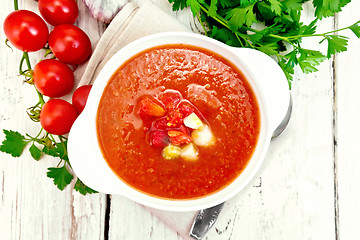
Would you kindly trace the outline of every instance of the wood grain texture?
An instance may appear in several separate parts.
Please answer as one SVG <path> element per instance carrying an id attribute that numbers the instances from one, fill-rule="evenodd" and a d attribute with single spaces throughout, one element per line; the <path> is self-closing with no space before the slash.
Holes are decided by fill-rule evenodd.
<path id="1" fill-rule="evenodd" d="M 360 63 L 360 50 L 359 39 L 352 37 L 349 41 L 348 51 L 340 54 L 336 58 L 335 66 L 336 68 L 336 103 L 335 107 L 337 115 L 336 122 L 336 154 L 337 178 L 338 216 L 339 225 L 338 230 L 339 239 L 360 239 L 359 225 L 360 219 L 360 191 L 359 187 L 360 179 L 360 154 L 359 149 L 360 123 L 360 111 L 359 107 L 360 97 L 359 91 L 360 87 L 360 79 L 359 75 Z M 360 6 L 360 1 L 352 1 L 338 16 L 338 26 L 339 28 L 353 24 L 356 20 L 360 20 L 359 12 Z M 347 30 L 346 35 L 351 36 L 351 32 Z"/>

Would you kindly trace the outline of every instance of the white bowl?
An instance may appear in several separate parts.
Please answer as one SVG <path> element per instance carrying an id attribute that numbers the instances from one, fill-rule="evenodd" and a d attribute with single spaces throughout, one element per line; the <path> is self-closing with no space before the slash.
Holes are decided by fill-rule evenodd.
<path id="1" fill-rule="evenodd" d="M 229 199 L 241 191 L 252 179 L 260 167 L 265 157 L 273 132 L 285 115 L 290 97 L 286 78 L 283 72 L 274 60 L 259 51 L 245 48 L 233 48 L 213 39 L 195 33 L 177 33 L 168 32 L 148 36 L 135 41 L 123 48 L 110 59 L 99 74 L 91 90 L 85 109 L 75 122 L 69 134 L 68 143 L 68 154 L 71 165 L 76 175 L 88 186 L 100 192 L 121 195 L 147 206 L 170 211 L 188 211 L 206 208 L 219 204 Z M 96 127 L 96 118 L 98 105 L 104 89 L 114 72 L 127 60 L 138 53 L 153 47 L 169 44 L 180 44 L 180 43 L 204 48 L 217 53 L 227 59 L 234 64 L 242 71 L 252 88 L 259 104 L 261 127 L 257 145 L 252 157 L 243 172 L 230 184 L 221 190 L 198 199 L 182 200 L 168 200 L 155 197 L 142 193 L 127 185 L 111 170 L 102 154 L 98 143 Z"/>

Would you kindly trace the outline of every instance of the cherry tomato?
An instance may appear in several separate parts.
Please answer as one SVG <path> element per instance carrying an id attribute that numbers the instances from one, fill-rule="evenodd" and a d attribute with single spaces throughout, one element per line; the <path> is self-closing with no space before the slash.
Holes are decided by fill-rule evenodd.
<path id="1" fill-rule="evenodd" d="M 45 20 L 45 21 L 54 26 L 56 26 L 62 24 L 74 24 L 78 16 L 78 8 L 77 4 L 75 0 L 39 0 L 38 3 L 38 8 L 42 16 Z"/>
<path id="2" fill-rule="evenodd" d="M 40 115 L 40 122 L 42 127 L 48 132 L 52 134 L 59 135 L 63 135 L 69 133 L 72 126 L 78 115 L 76 111 L 75 107 L 68 102 L 64 100 L 60 99 L 51 99 L 46 102 L 42 108 Z"/>
<path id="3" fill-rule="evenodd" d="M 39 92 L 46 96 L 53 98 L 55 97 L 59 97 L 63 96 L 72 90 L 74 83 L 74 75 L 72 71 L 69 66 L 57 60 L 53 59 L 46 59 L 41 61 L 34 67 L 33 76 L 34 83 Z"/>
<path id="4" fill-rule="evenodd" d="M 75 90 L 72 96 L 72 103 L 73 105 L 76 109 L 78 114 L 80 114 L 83 110 L 86 104 L 88 96 L 90 92 L 92 85 L 83 85 Z"/>
<path id="5" fill-rule="evenodd" d="M 46 24 L 42 18 L 36 14 L 30 11 L 26 10 L 18 10 L 9 14 L 4 21 L 3 27 L 6 36 L 12 45 L 18 49 L 25 52 L 30 52 L 37 51 L 44 47 L 47 42 L 49 33 L 48 29 Z"/>
<path id="6" fill-rule="evenodd" d="M 83 31 L 78 27 L 74 25 L 67 24 L 63 24 L 55 27 L 50 33 L 48 42 L 50 47 L 56 58 L 65 63 L 74 65 L 79 64 L 85 61 L 90 55 L 92 51 L 91 47 L 91 43 L 89 38 L 84 31 Z"/>

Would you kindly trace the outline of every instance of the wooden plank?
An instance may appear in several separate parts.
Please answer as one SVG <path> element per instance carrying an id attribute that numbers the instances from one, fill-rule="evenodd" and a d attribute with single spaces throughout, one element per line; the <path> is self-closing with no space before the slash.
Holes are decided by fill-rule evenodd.
<path id="1" fill-rule="evenodd" d="M 359 40 L 353 35 L 351 31 L 341 33 L 351 37 L 349 41 L 348 51 L 337 55 L 336 60 L 336 108 L 337 112 L 336 127 L 336 158 L 338 207 L 339 223 L 338 229 L 339 239 L 360 239 L 359 229 L 360 215 L 360 194 L 358 184 L 360 181 L 360 159 L 359 146 L 360 124 L 360 115 L 359 106 L 360 96 L 358 91 L 360 88 L 359 68 L 360 64 L 360 49 Z M 356 21 L 360 20 L 358 11 L 360 8 L 360 1 L 353 1 L 338 15 L 338 27 L 340 28 L 351 25 Z"/>
<path id="2" fill-rule="evenodd" d="M 152 215 L 149 211 L 145 210 L 142 206 L 136 203 L 121 196 L 112 196 L 109 226 L 109 239 L 139 239 L 158 240 L 162 239 L 173 240 L 178 240 L 182 239 L 177 233 L 172 230 L 158 218 Z"/>
<path id="3" fill-rule="evenodd" d="M 56 166 L 58 160 L 50 158 L 45 158 L 38 162 L 31 159 L 30 154 L 26 151 L 20 158 L 16 159 L 1 152 L 0 171 L 0 184 L 1 188 L 0 205 L 0 226 L 2 239 L 104 239 L 104 232 L 106 201 L 105 195 L 99 194 L 85 197 L 72 190 L 72 187 L 68 187 L 61 193 L 46 175 L 48 167 Z M 22 53 L 14 48 L 13 52 L 1 43 L 0 50 L 2 55 L 0 59 L 0 71 L 1 75 L 0 84 L 1 97 L 0 102 L 1 109 L 0 122 L 2 128 L 15 130 L 24 133 L 35 134 L 39 129 L 39 124 L 32 123 L 28 118 L 25 111 L 32 103 L 36 103 L 36 96 L 32 87 L 22 83 L 22 78 L 18 77 L 18 64 Z M 104 27 L 91 18 L 85 20 L 84 16 L 88 14 L 82 2 L 79 0 L 80 21 L 79 25 L 88 33 L 93 42 L 101 36 Z M 20 9 L 28 9 L 38 13 L 36 2 L 23 0 L 18 2 Z M 7 1 L 0 10 L 1 20 L 13 10 L 13 1 Z M 30 53 L 33 67 L 41 57 L 41 53 Z M 2 31 L 1 31 L 1 39 L 6 39 Z M 1 134 L 1 140 L 5 135 Z"/>

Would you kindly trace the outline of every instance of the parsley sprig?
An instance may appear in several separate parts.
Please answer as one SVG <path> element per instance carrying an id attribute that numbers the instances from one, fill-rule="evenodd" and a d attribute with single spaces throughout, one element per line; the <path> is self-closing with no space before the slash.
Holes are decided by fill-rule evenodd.
<path id="1" fill-rule="evenodd" d="M 305 24 L 300 21 L 301 13 L 303 9 L 303 4 L 310 0 L 240 0 L 236 1 L 220 0 L 169 0 L 173 5 L 173 10 L 177 11 L 190 6 L 193 15 L 199 19 L 205 35 L 213 38 L 235 47 L 247 47 L 259 50 L 271 56 L 274 56 L 287 77 L 290 89 L 292 83 L 295 66 L 299 66 L 304 73 L 311 73 L 317 71 L 317 66 L 327 58 L 330 58 L 336 54 L 347 50 L 348 37 L 336 34 L 337 32 L 349 29 L 360 39 L 360 20 L 344 28 L 323 33 L 316 33 L 316 23 L 320 20 L 327 17 L 331 17 L 340 12 L 343 7 L 348 4 L 351 0 L 311 0 L 315 10 L 314 20 L 309 24 Z M 303 48 L 301 44 L 303 38 L 308 37 L 321 37 L 320 43 L 326 42 L 328 46 L 326 55 L 316 50 Z M 255 26 L 263 26 L 258 30 Z"/>
<path id="2" fill-rule="evenodd" d="M 32 158 L 38 161 L 42 156 L 47 155 L 59 160 L 56 167 L 49 167 L 48 169 L 47 176 L 53 179 L 54 184 L 61 190 L 71 183 L 74 178 L 71 170 L 71 166 L 68 158 L 67 149 L 67 138 L 61 135 L 57 136 L 47 133 L 42 127 L 37 136 L 33 137 L 28 134 L 25 136 L 16 131 L 8 130 L 3 130 L 5 138 L 0 146 L 0 151 L 7 153 L 14 157 L 20 157 L 22 154 L 26 146 L 31 145 L 28 149 Z M 80 179 L 77 179 L 74 189 L 84 195 L 88 193 L 94 193 L 97 192 L 82 183 Z"/>
<path id="3" fill-rule="evenodd" d="M 3 130 L 5 137 L 0 146 L 0 151 L 7 153 L 14 157 L 20 157 L 27 145 L 31 145 L 28 149 L 32 158 L 37 161 L 41 159 L 42 156 L 46 155 L 51 156 L 58 160 L 57 166 L 48 168 L 47 177 L 51 178 L 58 189 L 62 190 L 72 182 L 74 178 L 68 157 L 67 150 L 67 138 L 64 136 L 58 135 L 53 135 L 47 132 L 42 127 L 35 137 L 33 137 L 28 134 L 24 136 L 18 132 L 10 130 Z M 31 65 L 29 56 L 27 52 L 24 51 L 19 65 L 19 74 L 25 78 L 24 82 L 33 86 L 38 98 L 38 102 L 34 105 L 28 108 L 27 113 L 31 120 L 39 123 L 40 113 L 42 108 L 45 103 L 44 96 L 35 87 L 33 80 L 33 71 Z M 78 178 L 73 186 L 75 190 L 84 195 L 94 193 L 96 193 L 96 191 L 88 187 Z M 44 48 L 45 52 L 44 57 L 48 56 L 52 51 L 48 48 Z M 18 11 L 18 4 L 17 0 L 14 0 L 14 9 Z"/>

